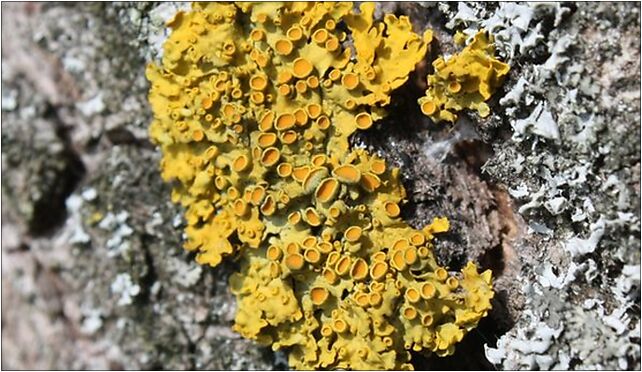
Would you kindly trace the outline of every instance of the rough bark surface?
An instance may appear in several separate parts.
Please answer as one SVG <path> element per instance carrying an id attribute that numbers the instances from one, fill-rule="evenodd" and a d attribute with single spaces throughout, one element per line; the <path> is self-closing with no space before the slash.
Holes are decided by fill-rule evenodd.
<path id="1" fill-rule="evenodd" d="M 237 266 L 229 260 L 216 268 L 201 267 L 181 248 L 182 210 L 169 201 L 169 188 L 158 174 L 159 153 L 148 140 L 146 129 L 152 115 L 146 102 L 148 84 L 144 76 L 146 62 L 158 57 L 165 34 L 164 21 L 185 4 L 123 3 L 2 3 L 2 369 L 287 369 L 285 354 L 260 347 L 231 331 L 236 305 L 226 282 Z M 423 93 L 430 55 L 393 98 L 389 116 L 368 131 L 354 136 L 353 143 L 377 152 L 401 169 L 409 200 L 401 213 L 417 228 L 438 216 L 448 216 L 452 230 L 436 239 L 438 261 L 454 271 L 470 260 L 494 271 L 496 294 L 492 313 L 460 343 L 454 356 L 444 358 L 413 356 L 414 367 L 449 369 L 529 368 L 540 369 L 640 368 L 640 4 L 631 3 L 574 3 L 534 7 L 530 27 L 537 30 L 537 42 L 527 50 L 514 53 L 509 78 L 490 103 L 492 115 L 485 119 L 467 113 L 454 125 L 434 124 L 420 112 L 415 102 Z M 507 11 L 502 4 L 451 4 L 385 3 L 376 11 L 410 15 L 417 33 L 432 27 L 438 40 L 430 54 L 454 54 L 453 32 Z"/>

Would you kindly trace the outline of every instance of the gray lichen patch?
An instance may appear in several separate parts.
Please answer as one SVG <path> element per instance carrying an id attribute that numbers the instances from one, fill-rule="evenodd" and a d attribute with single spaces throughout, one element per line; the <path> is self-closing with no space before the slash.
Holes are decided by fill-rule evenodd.
<path id="1" fill-rule="evenodd" d="M 508 92 L 499 102 L 502 108 L 492 120 L 500 120 L 509 124 L 512 134 L 507 141 L 493 140 L 495 155 L 484 165 L 484 172 L 507 186 L 509 192 L 518 202 L 518 211 L 528 223 L 538 253 L 537 261 L 523 262 L 522 273 L 514 278 L 523 284 L 528 301 L 514 329 L 501 338 L 496 349 L 488 349 L 489 360 L 506 368 L 578 368 L 639 368 L 639 275 L 624 275 L 624 269 L 639 272 L 640 255 L 639 224 L 639 136 L 640 132 L 639 49 L 635 52 L 639 39 L 639 6 L 620 4 L 607 17 L 601 4 L 578 4 L 573 9 L 533 7 L 534 15 L 530 24 L 550 24 L 542 29 L 541 46 L 546 46 L 546 59 L 533 59 L 528 55 L 515 56 L 522 63 L 513 65 L 512 78 L 507 84 Z M 631 82 L 629 89 L 615 90 L 610 85 L 619 80 Z M 620 285 L 627 295 L 618 295 L 612 290 Z M 615 74 L 611 66 L 619 66 L 620 70 Z M 547 324 L 551 331 L 546 330 L 538 324 Z M 594 328 L 580 326 L 588 323 L 593 324 Z"/>

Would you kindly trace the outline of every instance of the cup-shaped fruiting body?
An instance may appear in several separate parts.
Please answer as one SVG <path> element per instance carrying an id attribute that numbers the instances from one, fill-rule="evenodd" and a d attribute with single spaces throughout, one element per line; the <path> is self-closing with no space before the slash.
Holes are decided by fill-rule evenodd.
<path id="1" fill-rule="evenodd" d="M 236 47 L 233 42 L 228 42 L 230 41 L 223 43 L 223 53 L 228 56 L 230 56 L 234 54 L 236 50 Z"/>
<path id="2" fill-rule="evenodd" d="M 355 89 L 359 84 L 359 78 L 357 74 L 352 73 L 348 73 L 344 75 L 343 75 L 341 79 L 342 84 L 346 89 L 351 90 Z"/>
<path id="3" fill-rule="evenodd" d="M 421 297 L 427 300 L 434 298 L 437 292 L 437 290 L 434 284 L 430 282 L 427 282 L 422 285 L 420 289 Z"/>
<path id="4" fill-rule="evenodd" d="M 229 183 L 226 177 L 221 176 L 217 176 L 214 182 L 217 189 L 222 191 L 223 190 L 227 187 Z"/>
<path id="5" fill-rule="evenodd" d="M 407 265 L 404 258 L 404 251 L 398 250 L 394 252 L 393 253 L 390 262 L 392 267 L 398 271 L 403 271 L 406 269 Z"/>
<path id="6" fill-rule="evenodd" d="M 371 265 L 370 271 L 370 275 L 373 280 L 379 280 L 383 278 L 388 271 L 388 265 L 386 262 L 380 261 L 375 261 L 375 263 Z"/>
<path id="7" fill-rule="evenodd" d="M 338 277 L 336 273 L 333 269 L 329 268 L 325 268 L 322 273 L 323 278 L 330 284 L 334 284 L 337 281 Z"/>
<path id="8" fill-rule="evenodd" d="M 263 75 L 255 75 L 251 77 L 249 82 L 250 88 L 258 91 L 262 91 L 266 89 L 268 82 L 267 76 Z"/>
<path id="9" fill-rule="evenodd" d="M 207 160 L 211 160 L 218 156 L 220 154 L 220 150 L 216 146 L 212 145 L 213 146 L 209 146 L 205 151 L 204 155 Z"/>
<path id="10" fill-rule="evenodd" d="M 331 123 L 330 119 L 325 115 L 322 115 L 318 117 L 315 122 L 316 125 L 319 129 L 324 130 L 328 129 L 330 127 Z"/>
<path id="11" fill-rule="evenodd" d="M 449 277 L 446 281 L 446 285 L 447 285 L 449 289 L 453 290 L 459 287 L 459 282 L 456 278 L 452 277 Z"/>
<path id="12" fill-rule="evenodd" d="M 317 103 L 310 103 L 312 104 L 308 104 L 306 108 L 308 115 L 310 119 L 317 119 L 322 112 L 322 106 Z"/>
<path id="13" fill-rule="evenodd" d="M 289 145 L 294 143 L 297 139 L 297 134 L 294 130 L 289 130 L 284 132 L 280 134 L 280 139 L 283 144 Z"/>
<path id="14" fill-rule="evenodd" d="M 277 163 L 279 161 L 280 157 L 280 152 L 278 148 L 274 147 L 269 147 L 262 152 L 261 157 L 261 164 L 265 166 L 266 167 L 271 167 Z"/>
<path id="15" fill-rule="evenodd" d="M 328 254 L 332 251 L 334 247 L 332 243 L 325 241 L 324 241 L 317 243 L 317 246 L 316 246 L 319 251 L 320 252 L 324 254 Z"/>
<path id="16" fill-rule="evenodd" d="M 430 252 L 428 248 L 423 246 L 418 248 L 417 253 L 420 258 L 425 258 L 429 256 L 430 254 Z"/>
<path id="17" fill-rule="evenodd" d="M 306 261 L 310 263 L 315 264 L 319 262 L 321 258 L 321 255 L 319 251 L 315 248 L 309 248 L 305 250 L 304 257 Z"/>
<path id="18" fill-rule="evenodd" d="M 419 232 L 415 232 L 410 235 L 409 239 L 410 243 L 417 247 L 422 246 L 425 242 L 425 237 L 423 233 Z"/>
<path id="19" fill-rule="evenodd" d="M 278 115 L 276 119 L 275 125 L 274 125 L 276 129 L 280 131 L 284 131 L 293 127 L 294 127 L 295 123 L 296 123 L 296 119 L 294 115 L 290 113 L 283 113 L 279 115 Z"/>
<path id="20" fill-rule="evenodd" d="M 292 177 L 298 182 L 303 183 L 303 182 L 308 175 L 310 171 L 310 167 L 306 165 L 303 166 L 295 167 L 292 172 Z"/>
<path id="21" fill-rule="evenodd" d="M 241 172 L 245 170 L 249 167 L 251 163 L 250 160 L 248 156 L 244 154 L 242 154 L 235 158 L 232 164 L 232 170 L 235 172 Z"/>
<path id="22" fill-rule="evenodd" d="M 405 294 L 405 298 L 411 303 L 418 303 L 421 298 L 420 292 L 416 289 L 411 287 L 406 290 Z"/>
<path id="23" fill-rule="evenodd" d="M 362 228 L 358 226 L 352 226 L 345 230 L 344 237 L 347 242 L 353 243 L 358 242 L 362 235 Z"/>
<path id="24" fill-rule="evenodd" d="M 417 249 L 414 247 L 407 247 L 403 252 L 403 258 L 406 265 L 411 266 L 417 261 L 418 257 L 417 253 Z"/>
<path id="25" fill-rule="evenodd" d="M 385 287 L 385 283 L 381 282 L 376 282 L 374 281 L 370 283 L 369 288 L 371 292 L 376 293 L 380 293 L 384 291 Z"/>
<path id="26" fill-rule="evenodd" d="M 332 69 L 329 74 L 329 78 L 333 81 L 337 81 L 342 78 L 342 75 L 340 70 L 338 69 Z"/>
<path id="27" fill-rule="evenodd" d="M 376 262 L 385 262 L 387 258 L 387 256 L 386 252 L 382 251 L 378 251 L 371 256 L 371 261 Z"/>
<path id="28" fill-rule="evenodd" d="M 245 201 L 241 199 L 237 199 L 234 203 L 234 212 L 236 215 L 241 217 L 246 215 L 249 211 L 249 207 Z"/>
<path id="29" fill-rule="evenodd" d="M 358 183 L 361 178 L 361 173 L 358 168 L 352 165 L 348 164 L 344 165 L 338 167 L 334 169 L 332 173 L 336 178 L 342 182 L 349 184 L 353 184 Z"/>
<path id="30" fill-rule="evenodd" d="M 291 164 L 289 163 L 280 163 L 277 167 L 277 174 L 281 177 L 285 178 L 290 176 L 292 173 L 293 168 Z"/>
<path id="31" fill-rule="evenodd" d="M 351 258 L 347 256 L 343 256 L 338 259 L 336 264 L 335 267 L 335 271 L 339 276 L 343 276 L 347 274 L 349 271 L 351 267 L 352 262 Z"/>
<path id="32" fill-rule="evenodd" d="M 228 198 L 232 200 L 236 200 L 240 195 L 240 193 L 236 187 L 232 186 L 231 186 L 227 188 L 227 194 Z"/>
<path id="33" fill-rule="evenodd" d="M 345 213 L 347 209 L 345 202 L 341 200 L 337 200 L 332 204 L 328 210 L 329 217 L 335 221 L 339 219 L 341 215 Z"/>
<path id="34" fill-rule="evenodd" d="M 265 132 L 266 131 L 270 130 L 273 126 L 273 125 L 275 118 L 275 113 L 271 111 L 269 111 L 264 114 L 263 115 L 260 120 L 258 126 L 260 130 Z"/>
<path id="35" fill-rule="evenodd" d="M 311 207 L 308 207 L 304 212 L 303 217 L 304 215 L 304 220 L 310 225 L 316 227 L 316 226 L 320 226 L 322 222 L 321 216 L 317 211 L 317 210 Z"/>
<path id="36" fill-rule="evenodd" d="M 451 93 L 455 94 L 460 92 L 461 90 L 461 85 L 460 83 L 456 81 L 453 81 L 448 84 L 448 91 Z"/>
<path id="37" fill-rule="evenodd" d="M 333 267 L 341 257 L 341 254 L 338 252 L 332 252 L 328 255 L 326 263 L 329 267 Z"/>
<path id="38" fill-rule="evenodd" d="M 312 35 L 312 39 L 315 43 L 320 44 L 322 44 L 328 39 L 329 35 L 328 31 L 326 29 L 320 28 L 315 31 Z"/>
<path id="39" fill-rule="evenodd" d="M 283 252 L 282 251 L 279 247 L 272 245 L 267 249 L 266 256 L 269 260 L 275 261 L 279 260 L 282 256 Z"/>
<path id="40" fill-rule="evenodd" d="M 376 307 L 382 304 L 383 298 L 381 294 L 377 292 L 374 292 L 369 294 L 369 302 L 370 306 Z"/>
<path id="41" fill-rule="evenodd" d="M 345 332 L 348 328 L 348 324 L 342 319 L 335 319 L 332 323 L 332 329 L 337 333 L 341 333 Z"/>
<path id="42" fill-rule="evenodd" d="M 262 104 L 265 100 L 265 95 L 261 92 L 252 92 L 250 95 L 250 101 L 255 104 L 257 105 Z"/>
<path id="43" fill-rule="evenodd" d="M 357 103 L 354 99 L 350 98 L 349 98 L 344 101 L 343 105 L 346 109 L 350 111 L 354 110 L 357 106 Z M 356 117 L 355 119 L 355 125 L 356 123 Z"/>
<path id="44" fill-rule="evenodd" d="M 428 98 L 424 99 L 419 101 L 419 102 L 422 113 L 427 116 L 431 116 L 435 114 L 437 110 L 437 107 L 434 101 L 433 101 Z"/>
<path id="45" fill-rule="evenodd" d="M 285 259 L 285 263 L 287 267 L 291 270 L 299 270 L 304 267 L 305 261 L 302 255 L 298 253 L 294 253 L 292 254 L 288 254 Z"/>
<path id="46" fill-rule="evenodd" d="M 356 127 L 359 129 L 364 130 L 369 128 L 372 126 L 373 122 L 372 118 L 370 114 L 365 112 L 357 115 L 355 118 Z"/>
<path id="47" fill-rule="evenodd" d="M 305 78 L 312 73 L 314 67 L 311 62 L 304 58 L 300 57 L 295 59 L 292 66 L 292 74 L 296 77 L 300 79 Z"/>
<path id="48" fill-rule="evenodd" d="M 327 203 L 332 201 L 336 196 L 339 190 L 340 186 L 339 182 L 334 178 L 327 178 L 321 182 L 317 188 L 315 192 L 315 196 L 317 200 L 322 203 Z"/>
<path id="49" fill-rule="evenodd" d="M 198 130 L 198 129 L 193 132 L 192 133 L 192 138 L 195 142 L 199 142 L 203 140 L 205 136 L 204 132 L 202 130 Z"/>
<path id="50" fill-rule="evenodd" d="M 391 248 L 393 252 L 397 251 L 404 250 L 410 246 L 409 241 L 405 238 L 399 238 L 401 239 L 397 239 L 392 245 Z"/>
<path id="51" fill-rule="evenodd" d="M 295 242 L 288 242 L 290 243 L 286 244 L 285 249 L 286 253 L 291 254 L 299 253 L 301 249 L 299 244 Z"/>
<path id="52" fill-rule="evenodd" d="M 292 41 L 296 41 L 300 40 L 303 36 L 303 30 L 298 25 L 294 25 L 288 29 L 286 33 L 287 38 Z"/>
<path id="53" fill-rule="evenodd" d="M 301 218 L 301 213 L 298 211 L 294 211 L 288 215 L 287 220 L 290 225 L 295 225 L 301 221 L 302 217 Z"/>
<path id="54" fill-rule="evenodd" d="M 308 248 L 312 248 L 316 247 L 317 243 L 317 238 L 313 236 L 309 236 L 305 238 L 301 243 L 302 246 Z"/>
<path id="55" fill-rule="evenodd" d="M 334 37 L 331 37 L 326 40 L 324 45 L 326 49 L 330 52 L 334 52 L 340 49 L 340 42 L 338 38 Z"/>
<path id="56" fill-rule="evenodd" d="M 417 316 L 417 311 L 415 307 L 411 306 L 406 306 L 401 310 L 402 314 L 406 319 L 411 320 L 415 319 Z"/>
<path id="57" fill-rule="evenodd" d="M 267 133 L 263 133 L 259 134 L 258 139 L 258 145 L 263 148 L 266 148 L 272 146 L 277 142 L 278 138 L 278 136 L 274 133 L 269 132 Z"/>
<path id="58" fill-rule="evenodd" d="M 433 316 L 430 314 L 425 314 L 424 316 L 423 314 L 421 321 L 423 326 L 428 327 L 433 324 Z"/>
<path id="59" fill-rule="evenodd" d="M 276 41 L 275 46 L 275 52 L 280 55 L 284 55 L 285 56 L 291 54 L 293 50 L 293 45 L 291 40 L 285 39 L 280 39 Z"/>
<path id="60" fill-rule="evenodd" d="M 361 176 L 360 184 L 365 190 L 369 192 L 373 192 L 378 188 L 381 186 L 381 181 L 379 177 L 373 174 L 367 173 L 366 173 Z"/>
<path id="61" fill-rule="evenodd" d="M 263 40 L 265 37 L 265 33 L 263 30 L 259 29 L 253 29 L 250 33 L 250 39 L 257 42 Z"/>
<path id="62" fill-rule="evenodd" d="M 366 262 L 366 261 L 361 258 L 357 258 L 353 263 L 350 271 L 350 275 L 352 279 L 357 280 L 362 280 L 366 278 L 368 274 L 368 266 Z"/>
<path id="63" fill-rule="evenodd" d="M 388 201 L 384 203 L 384 209 L 387 216 L 393 218 L 397 217 L 400 213 L 400 209 L 397 203 Z"/>
<path id="64" fill-rule="evenodd" d="M 293 114 L 294 114 L 297 127 L 298 126 L 304 126 L 308 121 L 308 115 L 306 111 L 302 108 L 299 108 L 295 110 Z M 311 76 L 308 80 L 312 78 L 316 78 Z"/>
<path id="65" fill-rule="evenodd" d="M 291 95 L 292 91 L 293 91 L 291 86 L 287 84 L 280 84 L 277 89 L 277 93 L 281 96 L 282 96 L 286 97 Z"/>
<path id="66" fill-rule="evenodd" d="M 304 80 L 300 80 L 295 83 L 295 89 L 298 94 L 303 94 L 307 92 L 308 86 Z"/>
<path id="67" fill-rule="evenodd" d="M 280 276 L 282 272 L 281 267 L 275 262 L 271 262 L 269 268 L 270 277 L 272 278 L 276 278 Z"/>
<path id="68" fill-rule="evenodd" d="M 368 302 L 369 297 L 367 293 L 361 292 L 357 293 L 356 293 L 354 297 L 354 300 L 358 305 L 362 307 L 367 307 L 369 304 L 369 300 Z"/>
<path id="69" fill-rule="evenodd" d="M 333 333 L 332 327 L 329 325 L 326 324 L 321 327 L 321 331 L 320 332 L 323 337 L 330 337 Z M 325 366 L 323 364 L 321 365 L 325 367 L 327 367 L 327 364 L 325 364 Z"/>
<path id="70" fill-rule="evenodd" d="M 329 293 L 327 289 L 322 287 L 315 287 L 310 290 L 310 297 L 312 301 L 313 304 L 319 306 L 323 304 L 328 298 L 329 297 Z"/>
<path id="71" fill-rule="evenodd" d="M 448 277 L 448 273 L 444 268 L 440 267 L 435 270 L 435 276 L 437 279 L 438 280 L 442 282 L 446 280 Z"/>
<path id="72" fill-rule="evenodd" d="M 326 164 L 328 158 L 327 157 L 325 154 L 319 154 L 312 156 L 311 160 L 312 164 L 318 167 L 320 167 Z"/>
<path id="73" fill-rule="evenodd" d="M 274 201 L 274 197 L 271 195 L 267 195 L 263 201 L 263 202 L 260 207 L 260 210 L 262 214 L 266 216 L 270 216 L 273 215 L 276 209 L 276 202 Z"/>

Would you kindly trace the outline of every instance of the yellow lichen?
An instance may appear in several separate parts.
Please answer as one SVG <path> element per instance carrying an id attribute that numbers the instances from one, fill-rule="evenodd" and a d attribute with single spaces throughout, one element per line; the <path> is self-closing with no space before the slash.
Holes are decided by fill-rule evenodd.
<path id="1" fill-rule="evenodd" d="M 161 174 L 166 181 L 174 181 L 172 200 L 186 207 L 186 249 L 196 252 L 198 263 L 217 266 L 225 256 L 240 256 L 241 270 L 230 278 L 231 290 L 239 300 L 234 329 L 245 337 L 289 351 L 289 365 L 299 369 L 411 369 L 409 350 L 451 355 L 455 344 L 487 314 L 493 294 L 489 270 L 480 275 L 472 262 L 458 275 L 438 265 L 432 253 L 432 235 L 449 230 L 447 218 L 438 218 L 420 231 L 411 227 L 399 217 L 406 197 L 397 169 L 362 149 L 349 149 L 348 137 L 357 130 L 366 130 L 385 115 L 382 107 L 390 103 L 390 94 L 408 79 L 408 75 L 426 54 L 432 35 L 429 30 L 421 37 L 414 33 L 407 16 L 385 15 L 382 22 L 374 20 L 374 4 L 364 3 L 356 13 L 351 3 L 213 3 L 195 4 L 190 12 L 179 12 L 168 25 L 174 29 L 164 46 L 162 65 L 148 65 L 147 76 L 151 83 L 150 100 L 154 115 L 149 134 L 162 151 Z"/>
<path id="2" fill-rule="evenodd" d="M 454 122 L 457 118 L 457 112 L 467 109 L 475 109 L 482 118 L 489 115 L 490 111 L 486 102 L 502 82 L 510 69 L 508 65 L 494 58 L 495 50 L 492 38 L 485 31 L 480 31 L 474 37 L 471 43 L 459 53 L 445 61 L 441 56 L 433 62 L 434 74 L 429 75 L 427 79 L 428 85 L 425 96 L 418 100 L 422 112 L 436 122 L 443 121 Z M 458 32 L 455 38 L 456 42 L 463 44 L 465 38 L 462 33 Z"/>

